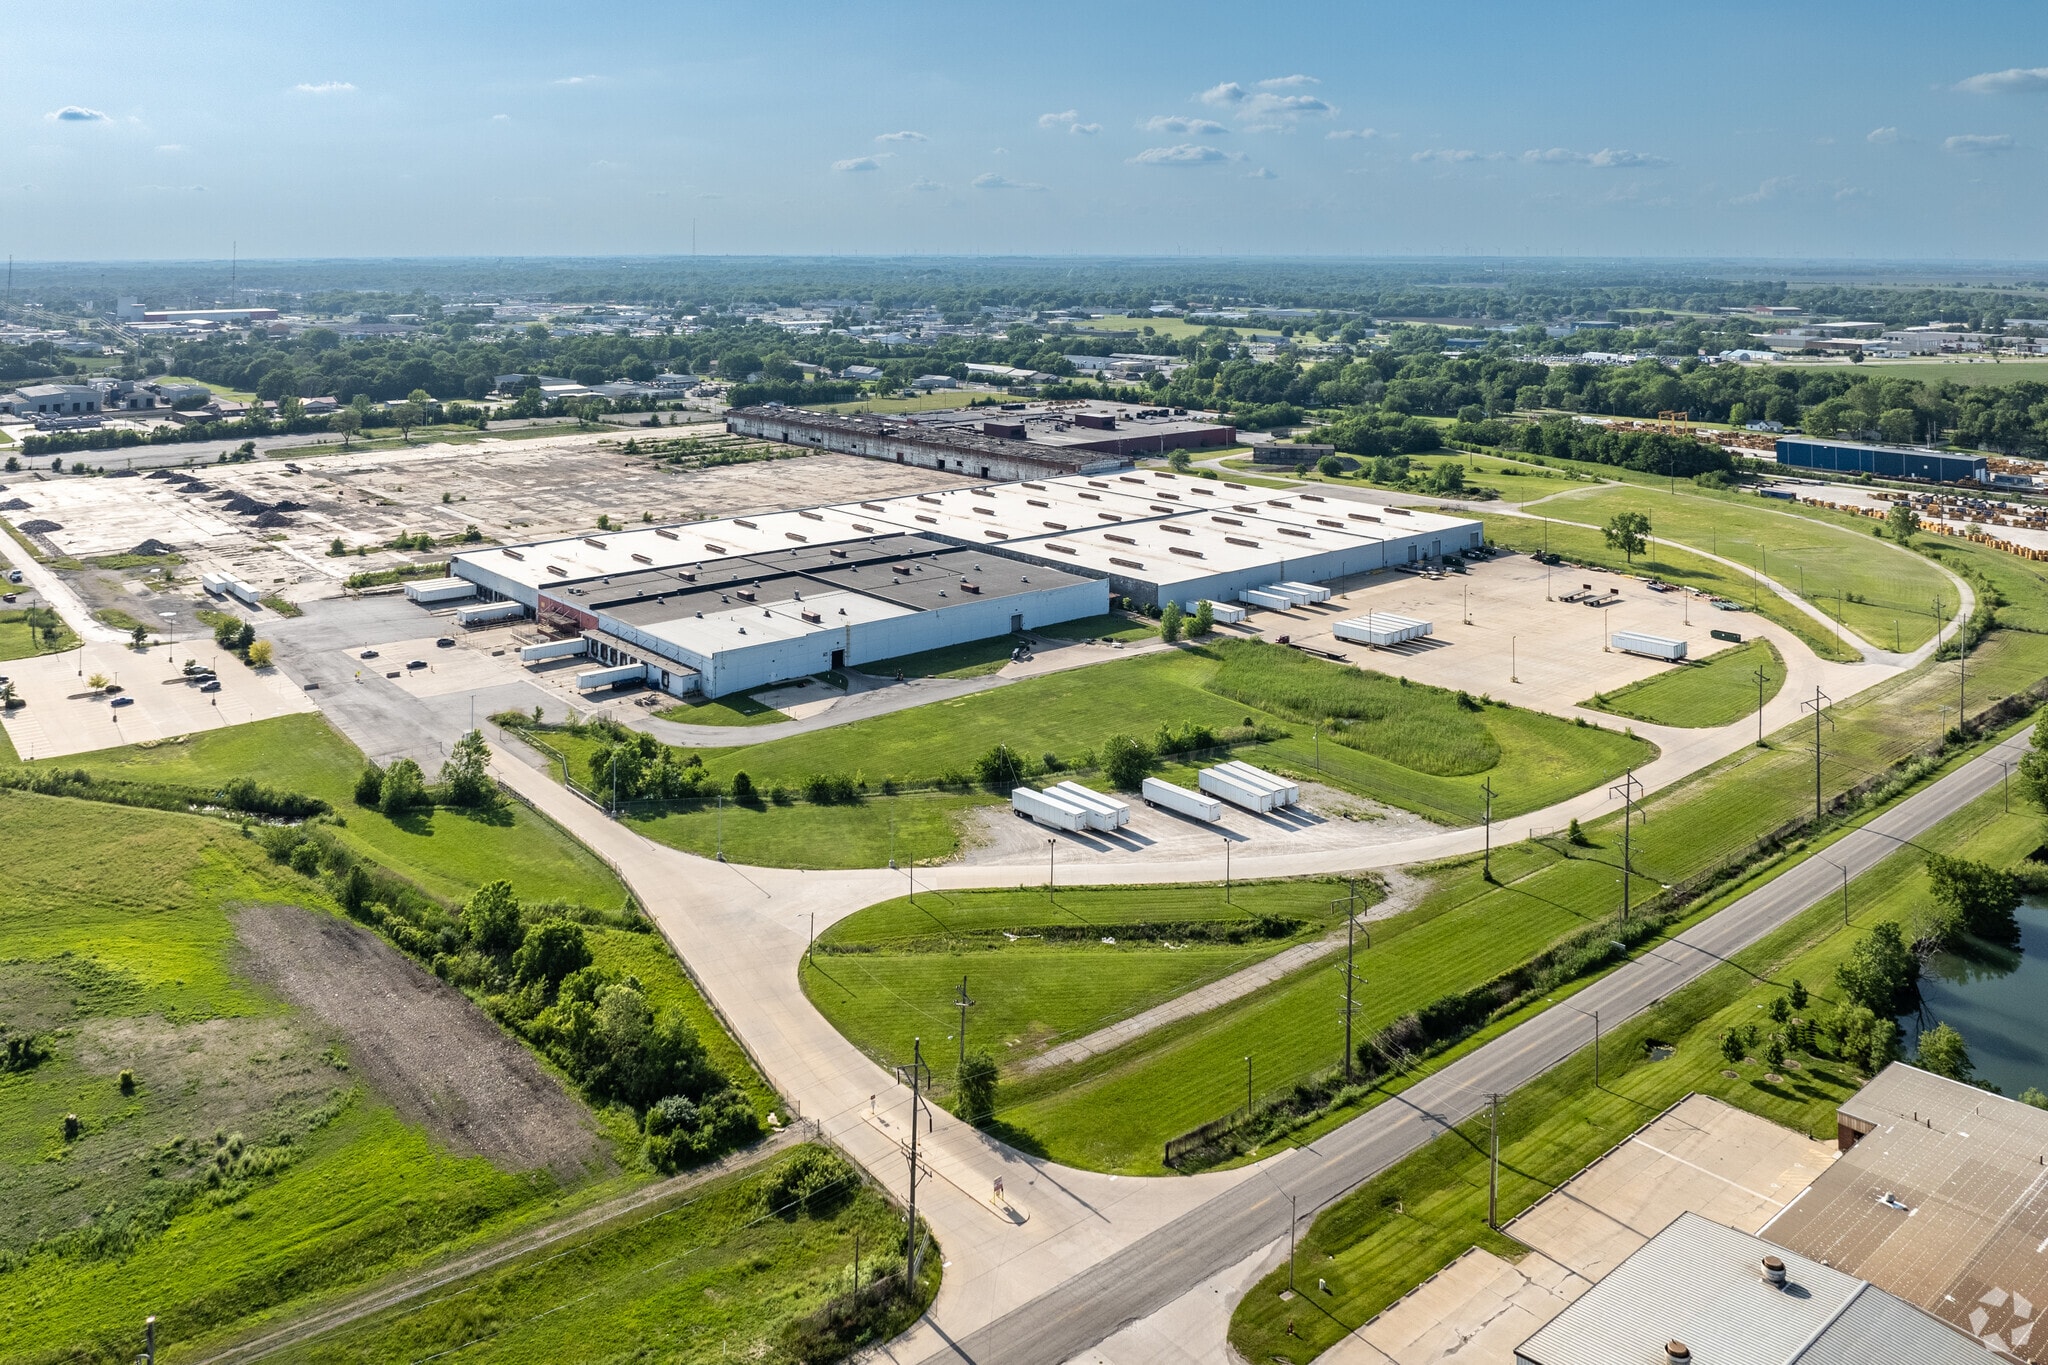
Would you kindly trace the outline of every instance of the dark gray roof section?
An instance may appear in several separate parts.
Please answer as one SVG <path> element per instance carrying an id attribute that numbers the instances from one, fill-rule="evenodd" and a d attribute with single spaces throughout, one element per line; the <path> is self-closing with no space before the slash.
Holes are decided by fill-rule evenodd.
<path id="1" fill-rule="evenodd" d="M 1889 1298 L 1860 1279 L 1688 1212 L 1684 1213 L 1517 1349 L 1517 1360 L 1528 1365 L 1663 1365 L 1666 1342 L 1683 1342 L 1699 1365 L 1812 1365 L 1845 1360 L 1850 1342 L 1866 1343 L 1882 1329 L 1889 1354 L 1863 1358 L 1872 1365 L 1919 1362 L 1923 1365 L 1991 1365 L 1992 1357 L 1974 1341 L 1904 1303 L 1860 1305 L 1862 1298 Z M 1786 1282 L 1781 1288 L 1764 1277 L 1762 1258 L 1775 1255 L 1785 1263 Z"/>

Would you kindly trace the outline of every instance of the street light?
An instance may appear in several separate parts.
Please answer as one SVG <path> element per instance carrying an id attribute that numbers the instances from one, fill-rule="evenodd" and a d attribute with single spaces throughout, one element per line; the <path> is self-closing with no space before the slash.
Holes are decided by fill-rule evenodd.
<path id="1" fill-rule="evenodd" d="M 1054 899 L 1054 861 L 1056 846 L 1055 838 L 1048 837 L 1048 902 L 1052 903 Z"/>
<path id="2" fill-rule="evenodd" d="M 1232 839 L 1227 836 L 1223 836 L 1223 843 L 1225 856 L 1226 884 L 1226 904 L 1231 903 L 1230 857 Z"/>
<path id="3" fill-rule="evenodd" d="M 1842 873 L 1842 899 L 1843 921 L 1845 927 L 1849 926 L 1850 918 L 1849 893 L 1849 872 L 1845 865 L 1823 855 L 1815 854 L 1820 860 L 1828 863 Z"/>
<path id="4" fill-rule="evenodd" d="M 1601 1034 L 1598 1010 L 1588 1011 L 1566 1002 L 1547 997 L 1549 1003 L 1558 1004 L 1590 1018 L 1593 1024 L 1594 1074 L 1594 1084 L 1597 1089 L 1600 1085 L 1601 1062 L 1600 1057 L 1600 1044 Z"/>

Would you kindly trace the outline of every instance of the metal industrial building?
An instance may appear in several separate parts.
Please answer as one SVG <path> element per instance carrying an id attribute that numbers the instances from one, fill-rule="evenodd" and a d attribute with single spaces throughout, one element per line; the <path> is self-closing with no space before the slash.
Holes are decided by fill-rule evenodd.
<path id="1" fill-rule="evenodd" d="M 465 550 L 452 557 L 450 573 L 475 588 L 480 605 L 462 608 L 465 620 L 501 619 L 507 609 L 537 618 L 570 638 L 536 647 L 531 659 L 584 654 L 617 674 L 588 674 L 587 687 L 643 677 L 666 690 L 715 696 L 841 666 L 852 666 L 1103 613 L 1114 595 L 1144 606 L 1238 601 L 1247 592 L 1287 581 L 1316 583 L 1435 562 L 1483 544 L 1477 519 L 1368 504 L 1294 489 L 1265 489 L 1154 470 L 982 485 L 887 499 Z"/>
<path id="2" fill-rule="evenodd" d="M 1858 473 L 1881 477 L 1952 483 L 1971 481 L 1988 484 L 1986 457 L 1948 452 L 1797 437 L 1781 437 L 1774 444 L 1779 465 L 1843 473 Z"/>

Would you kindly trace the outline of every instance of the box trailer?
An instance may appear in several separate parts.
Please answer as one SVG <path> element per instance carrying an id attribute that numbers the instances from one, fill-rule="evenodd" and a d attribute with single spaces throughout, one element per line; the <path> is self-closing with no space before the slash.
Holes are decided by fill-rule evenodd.
<path id="1" fill-rule="evenodd" d="M 521 663 L 530 663 L 553 659 L 581 656 L 587 653 L 589 641 L 584 638 L 576 638 L 544 642 L 523 646 L 520 651 Z"/>
<path id="2" fill-rule="evenodd" d="M 1630 631 L 1617 631 L 1610 636 L 1610 644 L 1615 650 L 1654 658 L 1666 661 L 1683 661 L 1687 656 L 1687 641 Z"/>
<path id="3" fill-rule="evenodd" d="M 581 672 L 576 675 L 576 686 L 581 691 L 588 691 L 636 680 L 646 680 L 646 664 L 634 663 Z"/>
<path id="4" fill-rule="evenodd" d="M 1395 645 L 1433 634 L 1433 624 L 1428 621 L 1385 612 L 1371 612 L 1366 616 L 1336 623 L 1331 631 L 1338 640 L 1378 647 Z"/>
<path id="5" fill-rule="evenodd" d="M 1248 605 L 1283 611 L 1289 610 L 1296 604 L 1292 598 L 1269 589 L 1244 589 L 1239 592 L 1239 600 Z"/>
<path id="6" fill-rule="evenodd" d="M 525 615 L 524 605 L 516 601 L 504 601 L 475 604 L 459 607 L 456 614 L 458 622 L 465 627 L 521 618 Z"/>
<path id="7" fill-rule="evenodd" d="M 1299 596 L 1306 603 L 1319 603 L 1327 601 L 1331 596 L 1330 590 L 1324 587 L 1292 581 L 1284 581 L 1273 586 L 1282 591 Z"/>
<path id="8" fill-rule="evenodd" d="M 1130 807 L 1128 803 L 1094 791 L 1071 781 L 1062 781 L 1045 789 L 1047 794 L 1103 815 L 1110 823 L 1094 825 L 1095 828 L 1110 830 L 1121 828 L 1129 823 Z"/>
<path id="9" fill-rule="evenodd" d="M 1212 619 L 1216 624 L 1237 624 L 1243 622 L 1249 613 L 1241 606 L 1209 600 Z M 1191 617 L 1196 613 L 1202 603 L 1198 600 L 1187 604 L 1186 610 Z"/>
<path id="10" fill-rule="evenodd" d="M 1192 818 L 1208 822 L 1216 822 L 1222 818 L 1222 806 L 1219 801 L 1157 778 L 1147 777 L 1141 783 L 1141 796 L 1150 805 Z"/>
<path id="11" fill-rule="evenodd" d="M 203 590 L 211 595 L 220 596 L 226 593 L 227 576 L 220 573 L 202 573 L 200 580 Z"/>
<path id="12" fill-rule="evenodd" d="M 1018 787 L 1011 792 L 1013 812 L 1018 817 L 1031 819 L 1037 823 L 1065 831 L 1078 832 L 1090 827 L 1088 814 L 1078 806 L 1048 794 L 1025 787 Z"/>
<path id="13" fill-rule="evenodd" d="M 1200 791 L 1256 813 L 1270 812 L 1280 805 L 1278 794 L 1272 789 L 1262 784 L 1252 784 L 1234 774 L 1215 767 L 1198 771 L 1198 786 Z"/>
<path id="14" fill-rule="evenodd" d="M 428 604 L 453 601 L 475 596 L 477 592 L 477 585 L 468 580 L 457 577 L 443 577 L 434 579 L 410 581 L 404 584 L 404 594 L 408 600 L 418 603 Z"/>
<path id="15" fill-rule="evenodd" d="M 1291 805 L 1299 801 L 1299 785 L 1284 778 L 1240 761 L 1231 760 L 1217 765 L 1243 781 L 1254 784 L 1261 784 L 1272 788 L 1279 797 L 1281 805 Z"/>
<path id="16" fill-rule="evenodd" d="M 252 606 L 260 605 L 260 594 L 257 588 L 243 580 L 229 576 L 224 585 L 227 593 Z"/>

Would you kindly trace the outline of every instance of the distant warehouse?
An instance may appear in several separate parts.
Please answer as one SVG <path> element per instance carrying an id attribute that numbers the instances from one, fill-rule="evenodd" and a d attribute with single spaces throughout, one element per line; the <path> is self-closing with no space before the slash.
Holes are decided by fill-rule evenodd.
<path id="1" fill-rule="evenodd" d="M 1985 457 L 1902 447 L 1864 444 L 1799 437 L 1781 437 L 1774 444 L 1779 465 L 1827 471 L 1946 483 L 1974 482 L 1989 483 Z"/>

